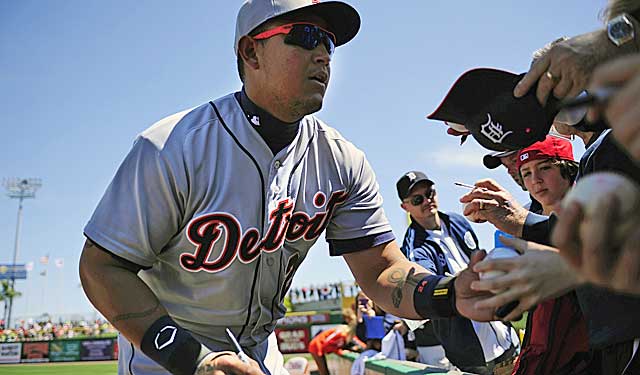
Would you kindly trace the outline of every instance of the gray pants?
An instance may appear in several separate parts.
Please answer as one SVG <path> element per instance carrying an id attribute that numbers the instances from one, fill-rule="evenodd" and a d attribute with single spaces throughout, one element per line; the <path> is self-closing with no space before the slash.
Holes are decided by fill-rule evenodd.
<path id="1" fill-rule="evenodd" d="M 122 335 L 118 335 L 118 375 L 171 375 L 168 371 L 156 363 L 135 347 Z M 247 355 L 256 360 L 261 367 L 263 372 L 268 375 L 289 375 L 283 366 L 283 356 L 279 351 L 277 345 L 277 340 L 273 332 L 268 338 L 268 340 L 254 347 L 247 348 L 243 348 Z M 211 344 L 204 344 L 213 351 L 234 350 L 227 347 L 215 347 Z"/>

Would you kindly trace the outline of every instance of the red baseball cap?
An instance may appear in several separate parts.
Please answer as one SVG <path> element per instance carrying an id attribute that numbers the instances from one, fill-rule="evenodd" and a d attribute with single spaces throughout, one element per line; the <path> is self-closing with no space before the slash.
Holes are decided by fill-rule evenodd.
<path id="1" fill-rule="evenodd" d="M 534 160 L 558 159 L 565 160 L 574 161 L 572 144 L 566 139 L 550 135 L 547 135 L 544 141 L 537 142 L 519 151 L 516 165 L 518 170 L 525 164 Z"/>

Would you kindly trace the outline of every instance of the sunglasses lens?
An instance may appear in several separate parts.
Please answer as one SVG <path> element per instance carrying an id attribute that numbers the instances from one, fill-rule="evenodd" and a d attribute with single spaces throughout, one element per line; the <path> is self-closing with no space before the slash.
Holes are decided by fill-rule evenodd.
<path id="1" fill-rule="evenodd" d="M 413 206 L 417 206 L 422 204 L 424 200 L 424 196 L 420 195 L 416 195 L 411 198 L 411 203 Z"/>
<path id="2" fill-rule="evenodd" d="M 321 42 L 325 47 L 330 56 L 335 49 L 335 45 L 329 34 L 316 26 L 303 24 L 301 25 L 294 25 L 285 38 L 285 43 L 302 47 L 308 50 L 314 50 Z"/>
<path id="3" fill-rule="evenodd" d="M 431 188 L 431 189 L 426 191 L 424 195 L 416 195 L 411 197 L 410 202 L 413 206 L 417 206 L 422 204 L 424 202 L 425 198 L 428 199 L 433 199 L 436 193 L 436 192 L 435 188 Z"/>

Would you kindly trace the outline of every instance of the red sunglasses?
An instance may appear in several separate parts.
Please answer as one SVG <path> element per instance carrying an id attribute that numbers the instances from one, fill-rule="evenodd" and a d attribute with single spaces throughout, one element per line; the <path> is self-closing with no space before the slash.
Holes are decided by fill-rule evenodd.
<path id="1" fill-rule="evenodd" d="M 336 38 L 334 34 L 316 25 L 309 23 L 288 23 L 290 24 L 281 25 L 253 36 L 253 39 L 260 40 L 269 38 L 279 34 L 286 35 L 284 42 L 287 44 L 299 46 L 308 50 L 312 50 L 322 43 L 325 47 L 330 55 L 335 51 Z"/>

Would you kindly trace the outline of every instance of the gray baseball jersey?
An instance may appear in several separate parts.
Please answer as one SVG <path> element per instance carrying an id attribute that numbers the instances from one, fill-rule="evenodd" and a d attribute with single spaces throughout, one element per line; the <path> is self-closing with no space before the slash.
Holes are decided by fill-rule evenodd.
<path id="1" fill-rule="evenodd" d="M 264 342 L 286 310 L 282 302 L 294 274 L 321 233 L 326 229 L 326 239 L 331 242 L 392 233 L 382 208 L 382 201 L 374 174 L 363 153 L 334 130 L 310 114 L 300 121 L 298 134 L 292 143 L 274 156 L 264 141 L 248 122 L 235 97 L 231 94 L 196 108 L 167 117 L 143 132 L 120 167 L 84 231 L 87 237 L 110 252 L 147 268 L 139 274 L 175 320 L 202 340 L 214 346 L 226 343 L 224 328 L 231 327 L 244 347 Z"/>

